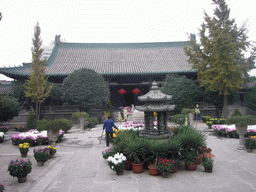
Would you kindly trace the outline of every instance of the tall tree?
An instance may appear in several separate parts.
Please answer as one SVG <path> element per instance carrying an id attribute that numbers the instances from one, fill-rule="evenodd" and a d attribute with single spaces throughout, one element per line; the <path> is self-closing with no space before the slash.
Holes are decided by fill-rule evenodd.
<path id="1" fill-rule="evenodd" d="M 26 89 L 25 93 L 26 97 L 28 97 L 32 99 L 32 101 L 36 103 L 36 119 L 39 120 L 40 112 L 40 106 L 41 104 L 50 93 L 52 86 L 46 86 L 47 79 L 45 75 L 46 60 L 41 60 L 41 57 L 43 50 L 41 47 L 42 46 L 42 42 L 40 36 L 41 30 L 38 23 L 37 24 L 34 29 L 34 38 L 32 39 L 33 43 L 32 51 L 32 55 L 31 72 L 28 80 L 27 80 L 25 85 Z"/>
<path id="2" fill-rule="evenodd" d="M 176 110 L 180 113 L 183 108 L 188 108 L 195 100 L 198 97 L 202 94 L 200 88 L 200 86 L 196 84 L 190 79 L 184 76 L 174 75 L 167 75 L 164 83 L 161 89 L 162 92 L 169 95 L 172 95 L 172 100 L 168 103 L 177 105 L 176 106 Z"/>
<path id="3" fill-rule="evenodd" d="M 200 42 L 198 43 L 191 36 L 190 42 L 192 46 L 184 46 L 185 52 L 189 57 L 189 61 L 192 65 L 193 69 L 196 69 L 198 73 L 198 79 L 201 86 L 207 86 L 208 89 L 212 91 L 216 91 L 223 95 L 224 109 L 224 118 L 227 118 L 227 96 L 232 91 L 236 91 L 241 88 L 246 83 L 245 79 L 249 76 L 248 71 L 254 68 L 255 50 L 254 48 L 250 55 L 247 59 L 244 54 L 251 46 L 247 39 L 245 24 L 239 29 L 235 23 L 235 20 L 229 18 L 230 10 L 224 0 L 212 0 L 216 7 L 214 11 L 214 16 L 211 17 L 205 13 L 205 23 L 202 24 L 199 35 L 200 37 Z"/>
<path id="4" fill-rule="evenodd" d="M 64 79 L 62 88 L 63 98 L 66 103 L 79 105 L 79 109 L 81 113 L 81 111 L 89 112 L 89 110 L 94 109 L 101 107 L 105 107 L 109 99 L 110 95 L 109 86 L 108 84 L 101 75 L 95 72 L 94 70 L 83 68 L 84 69 L 77 70 L 72 73 Z"/>

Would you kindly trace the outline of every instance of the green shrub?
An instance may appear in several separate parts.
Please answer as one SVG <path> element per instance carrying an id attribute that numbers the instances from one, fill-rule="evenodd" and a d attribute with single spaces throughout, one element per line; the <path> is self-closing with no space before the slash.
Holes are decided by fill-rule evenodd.
<path id="1" fill-rule="evenodd" d="M 98 119 L 94 117 L 89 117 L 91 118 L 86 118 L 86 121 L 88 121 L 88 127 L 90 128 L 94 128 L 96 124 L 97 126 L 98 122 Z"/>
<path id="2" fill-rule="evenodd" d="M 27 130 L 36 129 L 36 124 L 37 122 L 34 116 L 34 115 L 33 111 L 30 111 L 27 121 L 25 126 Z"/>
<path id="3" fill-rule="evenodd" d="M 71 121 L 67 119 L 63 118 L 61 119 L 59 119 L 59 123 L 61 124 L 61 128 L 66 134 L 73 126 L 73 125 Z"/>
<path id="4" fill-rule="evenodd" d="M 236 107 L 232 115 L 233 116 L 242 116 L 242 115 L 239 109 L 237 108 Z"/>
<path id="5" fill-rule="evenodd" d="M 171 120 L 172 122 L 180 124 L 184 124 L 186 116 L 186 114 L 177 114 L 173 116 L 172 115 Z"/>

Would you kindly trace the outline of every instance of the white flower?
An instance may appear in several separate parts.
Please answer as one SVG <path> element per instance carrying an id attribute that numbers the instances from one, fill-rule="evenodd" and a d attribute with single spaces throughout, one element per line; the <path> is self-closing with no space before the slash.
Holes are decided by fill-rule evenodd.
<path id="1" fill-rule="evenodd" d="M 123 156 L 122 159 L 122 161 L 126 161 L 127 160 L 125 156 Z"/>
<path id="2" fill-rule="evenodd" d="M 119 158 L 118 163 L 122 163 L 122 159 L 120 159 Z"/>
<path id="3" fill-rule="evenodd" d="M 111 166 L 111 169 L 114 169 L 114 166 Z"/>
<path id="4" fill-rule="evenodd" d="M 119 161 L 115 160 L 111 162 L 114 163 L 116 165 L 119 163 L 117 162 Z"/>

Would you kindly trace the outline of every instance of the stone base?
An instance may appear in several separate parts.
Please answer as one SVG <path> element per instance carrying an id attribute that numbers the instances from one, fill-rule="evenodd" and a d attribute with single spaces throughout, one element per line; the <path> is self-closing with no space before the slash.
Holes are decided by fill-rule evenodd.
<path id="1" fill-rule="evenodd" d="M 157 133 L 156 135 L 142 134 L 140 132 L 139 136 L 144 137 L 146 137 L 150 139 L 161 139 L 159 140 L 166 139 L 167 139 L 171 136 L 168 134 L 158 135 Z"/>

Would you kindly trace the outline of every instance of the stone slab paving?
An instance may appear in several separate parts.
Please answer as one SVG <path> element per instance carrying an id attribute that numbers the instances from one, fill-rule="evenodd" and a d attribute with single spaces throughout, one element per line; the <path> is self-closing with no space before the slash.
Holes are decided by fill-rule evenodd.
<path id="1" fill-rule="evenodd" d="M 15 192 L 23 192 L 27 191 L 34 192 L 73 192 L 77 191 L 104 192 L 148 192 L 171 191 L 185 192 L 189 191 L 196 192 L 221 192 L 240 192 L 244 191 L 249 192 L 256 191 L 256 151 L 249 153 L 243 150 L 237 150 L 239 140 L 231 138 L 224 138 L 213 135 L 213 130 L 208 129 L 207 125 L 198 120 L 194 126 L 198 130 L 203 132 L 207 137 L 207 146 L 211 148 L 215 157 L 213 173 L 205 173 L 204 169 L 201 165 L 194 171 L 189 171 L 185 170 L 183 165 L 175 174 L 170 174 L 170 178 L 163 178 L 160 176 L 151 176 L 147 170 L 139 174 L 135 174 L 131 171 L 125 171 L 124 175 L 118 176 L 107 166 L 107 161 L 102 158 L 101 152 L 109 147 L 105 147 L 105 141 L 99 142 L 98 138 L 102 132 L 102 125 L 98 125 L 89 131 L 81 132 L 78 126 L 74 126 L 70 132 L 64 135 L 63 141 L 57 144 L 57 150 L 56 157 L 47 161 L 43 167 L 38 167 L 33 156 L 33 146 L 29 152 L 28 157 L 23 159 L 31 159 L 33 166 L 32 171 L 28 176 L 27 183 L 18 183 L 16 178 L 12 178 L 7 171 L 9 161 L 21 158 L 19 152 L 18 147 L 11 144 L 10 136 L 16 132 L 7 132 L 6 137 L 4 142 L 0 144 L 0 182 L 5 185 L 6 191 Z"/>

